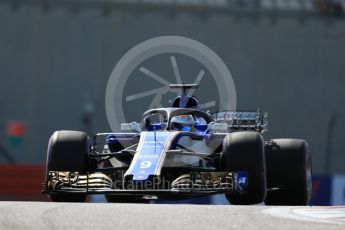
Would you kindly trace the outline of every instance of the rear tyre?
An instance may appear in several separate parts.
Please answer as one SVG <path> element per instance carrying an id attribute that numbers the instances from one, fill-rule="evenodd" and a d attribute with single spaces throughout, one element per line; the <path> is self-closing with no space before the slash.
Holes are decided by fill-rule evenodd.
<path id="1" fill-rule="evenodd" d="M 46 173 L 46 180 L 49 171 L 61 171 L 78 172 L 82 174 L 86 174 L 88 169 L 87 167 L 88 155 L 91 145 L 90 140 L 86 133 L 75 131 L 55 131 L 49 141 L 47 154 Z M 57 194 L 49 194 L 50 200 L 57 202 L 83 202 L 87 199 L 85 194 Z"/>
<path id="2" fill-rule="evenodd" d="M 266 177 L 265 160 L 264 141 L 262 136 L 256 132 L 245 131 L 241 132 L 237 132 L 228 134 L 223 141 L 223 151 L 221 159 L 222 170 L 227 171 L 248 171 L 248 184 L 247 193 L 243 195 L 235 194 L 225 194 L 228 201 L 232 204 L 241 205 L 256 204 L 264 201 L 266 194 Z"/>
<path id="3" fill-rule="evenodd" d="M 266 149 L 267 171 L 268 188 L 274 188 L 269 191 L 265 201 L 266 205 L 292 205 L 296 206 L 301 205 L 307 205 L 311 197 L 312 187 L 312 170 L 311 155 L 308 148 L 308 144 L 304 140 L 292 139 L 275 139 L 270 142 Z"/>

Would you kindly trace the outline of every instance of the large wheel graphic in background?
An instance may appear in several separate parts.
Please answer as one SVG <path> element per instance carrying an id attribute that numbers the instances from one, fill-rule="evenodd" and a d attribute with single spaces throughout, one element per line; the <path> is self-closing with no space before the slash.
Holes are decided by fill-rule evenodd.
<path id="1" fill-rule="evenodd" d="M 209 92 L 210 88 L 204 87 L 209 91 L 204 91 L 211 97 L 217 94 L 217 98 L 210 99 L 209 101 L 201 101 L 201 109 L 205 109 L 217 105 L 217 109 L 222 110 L 235 110 L 237 101 L 235 86 L 230 72 L 220 57 L 208 47 L 197 41 L 188 38 L 176 36 L 162 36 L 147 40 L 139 44 L 127 52 L 116 65 L 112 72 L 107 85 L 105 99 L 106 112 L 109 124 L 113 132 L 119 131 L 121 123 L 129 121 L 125 113 L 123 101 L 130 102 L 151 96 L 152 100 L 148 104 L 146 109 L 157 107 L 161 105 L 162 96 L 168 92 L 178 94 L 178 91 L 169 89 L 169 83 L 179 83 L 184 82 L 184 78 L 179 69 L 179 63 L 177 57 L 182 55 L 193 59 L 202 66 L 198 71 L 192 82 L 185 83 L 201 83 L 204 77 L 212 77 L 216 87 L 217 92 Z M 170 61 L 172 73 L 174 77 L 174 81 L 170 81 L 151 70 L 142 64 L 149 59 L 164 54 L 168 54 L 167 60 Z M 126 96 L 125 88 L 126 84 L 130 77 L 135 71 L 139 72 L 147 78 L 159 84 L 159 86 L 151 89 L 142 90 Z M 143 80 L 138 78 L 138 84 Z M 142 114 L 145 111 L 137 111 Z M 194 91 L 188 93 L 192 95 Z"/>

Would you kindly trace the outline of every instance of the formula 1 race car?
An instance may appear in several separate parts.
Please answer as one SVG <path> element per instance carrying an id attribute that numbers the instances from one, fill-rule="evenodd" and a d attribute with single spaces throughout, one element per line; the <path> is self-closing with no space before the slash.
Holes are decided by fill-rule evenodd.
<path id="1" fill-rule="evenodd" d="M 224 111 L 211 114 L 198 109 L 198 100 L 192 96 L 187 96 L 186 91 L 191 88 L 197 88 L 196 84 L 177 84 L 169 87 L 182 89 L 182 95 L 173 100 L 172 107 L 152 109 L 145 112 L 141 124 L 136 122 L 121 124 L 122 133 L 97 133 L 91 140 L 86 133 L 77 131 L 57 131 L 51 136 L 48 146 L 45 183 L 43 193 L 49 194 L 51 201 L 74 202 L 84 202 L 88 194 L 104 194 L 108 202 L 144 202 L 153 199 L 179 199 L 223 193 L 231 204 L 255 204 L 264 202 L 270 205 L 307 205 L 311 195 L 311 156 L 306 141 L 295 139 L 282 139 L 264 140 L 263 134 L 267 129 L 267 114 L 260 111 Z"/>

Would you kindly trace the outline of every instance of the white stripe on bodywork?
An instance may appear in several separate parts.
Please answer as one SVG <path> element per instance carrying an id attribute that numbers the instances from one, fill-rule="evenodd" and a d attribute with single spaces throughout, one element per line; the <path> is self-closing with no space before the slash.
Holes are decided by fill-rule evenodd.
<path id="1" fill-rule="evenodd" d="M 160 175 L 162 166 L 165 159 L 166 153 L 170 148 L 172 142 L 175 138 L 180 132 L 170 132 L 164 131 L 162 132 L 157 132 L 154 135 L 154 132 L 142 132 L 135 156 L 134 157 L 129 168 L 125 174 L 125 176 L 132 175 L 135 180 L 146 180 L 151 175 Z M 144 163 L 148 163 L 147 166 L 149 167 L 142 167 Z M 156 135 L 156 142 L 154 136 Z"/>

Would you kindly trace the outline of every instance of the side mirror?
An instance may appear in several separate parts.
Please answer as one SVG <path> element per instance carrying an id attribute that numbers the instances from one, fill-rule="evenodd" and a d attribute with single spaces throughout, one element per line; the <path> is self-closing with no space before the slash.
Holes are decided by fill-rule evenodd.
<path id="1" fill-rule="evenodd" d="M 133 123 L 125 123 L 121 124 L 121 131 L 126 132 L 135 132 L 140 133 L 141 131 L 140 124 L 136 122 L 131 122 Z"/>
<path id="2" fill-rule="evenodd" d="M 207 129 L 214 132 L 228 133 L 229 132 L 228 125 L 226 123 L 222 123 L 212 122 L 208 124 L 208 128 Z"/>

